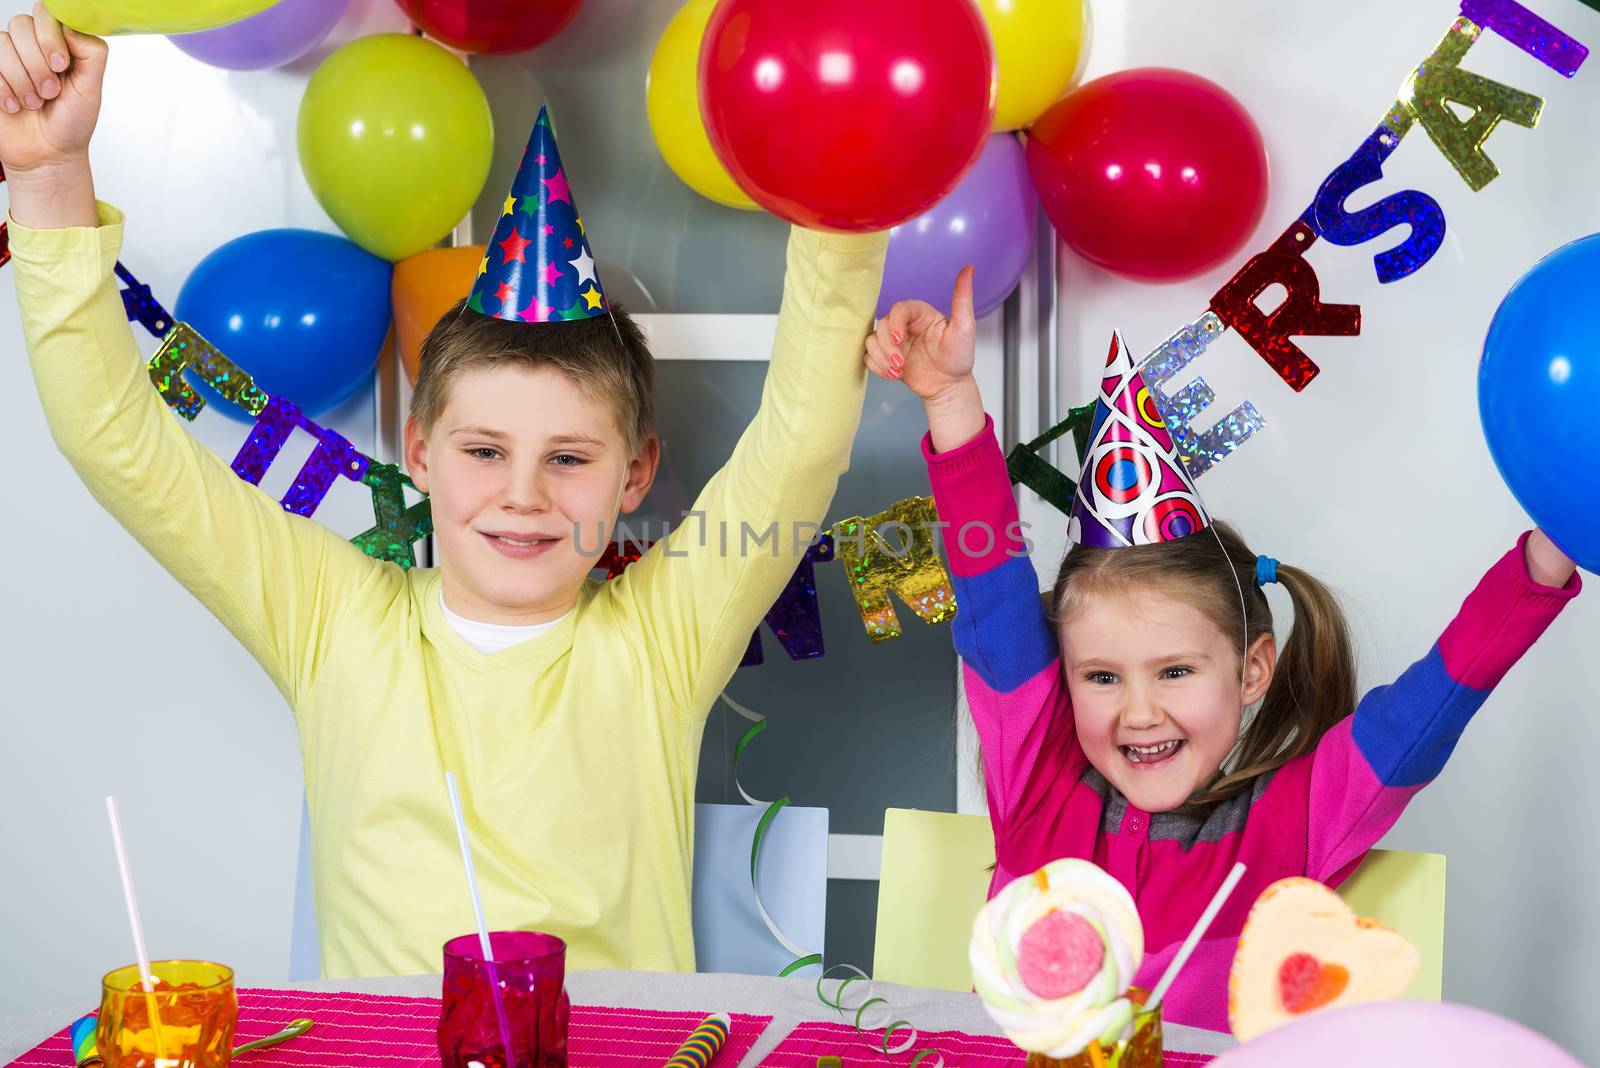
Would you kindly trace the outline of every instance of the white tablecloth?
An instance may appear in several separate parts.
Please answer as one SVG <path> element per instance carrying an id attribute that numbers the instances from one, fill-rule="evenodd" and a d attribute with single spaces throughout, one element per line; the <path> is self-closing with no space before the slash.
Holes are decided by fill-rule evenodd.
<path id="1" fill-rule="evenodd" d="M 730 1011 L 773 1015 L 772 1022 L 741 1064 L 755 1067 L 801 1020 L 839 1020 L 838 1014 L 817 999 L 814 980 L 723 974 L 670 974 L 637 972 L 574 972 L 567 977 L 567 989 L 574 1003 L 672 1010 Z M 1000 1034 L 974 994 L 932 990 L 875 982 L 873 994 L 887 998 L 897 1017 L 908 1019 L 923 1031 L 958 1030 L 974 1034 Z M 6 1064 L 94 1007 L 90 997 L 84 1003 L 52 1011 L 0 1017 L 0 1064 Z M 435 975 L 362 979 L 333 980 L 295 985 L 307 989 L 438 997 L 441 979 Z M 1227 1035 L 1169 1023 L 1164 1030 L 1168 1048 L 1215 1055 L 1234 1044 Z M 847 1004 L 860 1003 L 854 987 L 847 997 Z"/>

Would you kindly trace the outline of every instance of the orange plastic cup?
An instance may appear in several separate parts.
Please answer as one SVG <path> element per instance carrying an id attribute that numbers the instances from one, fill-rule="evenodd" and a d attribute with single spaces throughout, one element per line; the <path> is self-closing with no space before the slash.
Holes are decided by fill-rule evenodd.
<path id="1" fill-rule="evenodd" d="M 110 971 L 102 980 L 102 1000 L 95 1039 L 106 1068 L 226 1068 L 230 1061 L 237 1014 L 237 1000 L 232 969 L 219 963 L 188 960 L 151 961 L 154 990 L 146 993 L 137 964 Z"/>
<path id="2" fill-rule="evenodd" d="M 1055 1059 L 1039 1054 L 1030 1055 L 1027 1062 L 1028 1068 L 1163 1068 L 1163 1035 L 1160 1008 L 1149 1010 L 1142 1008 L 1149 992 L 1141 988 L 1131 988 L 1127 994 L 1137 1007 L 1132 1020 L 1132 1033 L 1128 1039 L 1117 1043 L 1111 1048 L 1102 1048 L 1098 1062 L 1089 1049 L 1071 1058 Z"/>

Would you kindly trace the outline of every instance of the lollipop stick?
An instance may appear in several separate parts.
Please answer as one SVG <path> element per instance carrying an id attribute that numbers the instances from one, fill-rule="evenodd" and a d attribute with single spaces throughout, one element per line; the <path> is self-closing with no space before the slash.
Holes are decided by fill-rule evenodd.
<path id="1" fill-rule="evenodd" d="M 124 900 L 132 934 L 150 1025 L 153 1032 L 158 1058 L 165 1059 L 164 1039 L 154 996 L 154 983 L 119 815 L 114 796 L 108 795 L 105 800 L 123 891 Z"/>
<path id="2" fill-rule="evenodd" d="M 481 949 L 491 987 L 491 992 L 508 1068 L 515 1068 L 515 1061 L 506 1014 L 478 885 L 466 828 L 453 773 L 447 770 L 445 777 L 479 936 Z"/>
<path id="3" fill-rule="evenodd" d="M 1144 1011 L 1153 1011 L 1159 1008 L 1162 999 L 1246 871 L 1246 864 L 1236 863 L 1198 920 L 1153 991 L 1146 1003 Z"/>

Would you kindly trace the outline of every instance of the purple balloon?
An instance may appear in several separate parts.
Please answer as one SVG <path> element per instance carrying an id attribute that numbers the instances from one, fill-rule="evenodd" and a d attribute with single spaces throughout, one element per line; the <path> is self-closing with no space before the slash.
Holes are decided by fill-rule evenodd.
<path id="1" fill-rule="evenodd" d="M 1312 1013 L 1232 1049 L 1213 1062 L 1211 1068 L 1345 1068 L 1354 1065 L 1435 1065 L 1467 1068 L 1512 1065 L 1522 1068 L 1581 1068 L 1579 1061 L 1548 1039 L 1523 1026 L 1487 1012 L 1457 1004 L 1394 1000 Z"/>
<path id="2" fill-rule="evenodd" d="M 231 70 L 258 70 L 278 67 L 294 62 L 320 43 L 342 16 L 348 0 L 279 0 L 273 6 L 255 15 L 223 27 L 168 37 L 180 50 L 210 65 Z"/>
<path id="3" fill-rule="evenodd" d="M 1019 281 L 1032 255 L 1037 218 L 1037 197 L 1028 172 L 1024 147 L 1013 132 L 992 134 L 975 165 L 948 196 L 922 215 L 892 229 L 877 312 L 880 317 L 898 300 L 922 300 L 948 311 L 955 277 L 964 265 L 975 265 L 974 290 L 975 313 L 980 317 L 1000 306 Z"/>

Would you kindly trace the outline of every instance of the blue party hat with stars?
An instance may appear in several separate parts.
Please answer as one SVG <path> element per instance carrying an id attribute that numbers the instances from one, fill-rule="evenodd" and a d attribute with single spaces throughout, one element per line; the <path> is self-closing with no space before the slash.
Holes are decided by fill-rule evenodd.
<path id="1" fill-rule="evenodd" d="M 547 108 L 542 107 L 467 302 L 467 307 L 484 315 L 515 322 L 542 322 L 593 318 L 607 315 L 608 307 L 551 125 Z"/>

